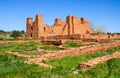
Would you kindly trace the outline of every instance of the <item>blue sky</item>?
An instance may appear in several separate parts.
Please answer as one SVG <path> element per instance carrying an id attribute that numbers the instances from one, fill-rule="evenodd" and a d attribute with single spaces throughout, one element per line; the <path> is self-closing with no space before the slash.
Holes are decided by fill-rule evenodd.
<path id="1" fill-rule="evenodd" d="M 47 24 L 51 25 L 54 23 L 54 19 L 57 18 L 62 18 L 64 22 L 66 18 L 66 16 L 70 15 L 74 15 L 80 18 L 82 17 L 86 17 L 89 21 L 90 22 L 94 23 L 96 25 L 104 25 L 107 29 L 108 32 L 120 32 L 120 0 L 0 0 L 0 30 L 4 30 L 8 31 L 15 30 L 25 30 L 26 28 L 26 18 L 29 17 L 35 18 L 35 15 L 38 14 L 42 14 L 44 18 L 44 22 Z"/>

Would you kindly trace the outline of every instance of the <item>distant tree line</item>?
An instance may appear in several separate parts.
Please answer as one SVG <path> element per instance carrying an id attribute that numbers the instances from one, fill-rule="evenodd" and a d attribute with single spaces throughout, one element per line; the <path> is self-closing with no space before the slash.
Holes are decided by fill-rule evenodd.
<path id="1" fill-rule="evenodd" d="M 110 35 L 115 34 L 120 35 L 120 32 L 116 32 L 112 33 L 113 32 L 107 32 L 107 30 L 105 26 L 103 25 L 95 25 L 94 23 L 90 23 L 91 29 L 94 35 L 95 34 L 112 34 Z"/>
<path id="2" fill-rule="evenodd" d="M 107 32 L 107 34 L 115 34 L 120 35 L 120 33 L 118 32 L 110 33 L 112 32 Z"/>
<path id="3" fill-rule="evenodd" d="M 0 40 L 2 40 L 4 38 L 21 38 L 19 37 L 24 38 L 25 36 L 25 31 L 23 30 L 18 30 L 8 31 L 0 30 Z"/>

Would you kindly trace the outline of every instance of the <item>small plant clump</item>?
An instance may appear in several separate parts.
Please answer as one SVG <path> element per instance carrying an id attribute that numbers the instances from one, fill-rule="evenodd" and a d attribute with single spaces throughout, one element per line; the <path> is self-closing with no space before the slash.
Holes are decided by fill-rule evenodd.
<path id="1" fill-rule="evenodd" d="M 60 50 L 57 46 L 53 45 L 43 45 L 44 46 L 40 48 L 42 49 L 47 50 Z"/>
<path id="2" fill-rule="evenodd" d="M 66 41 L 65 45 L 63 45 L 63 47 L 70 48 L 74 48 L 82 46 L 82 41 L 80 40 L 70 40 Z"/>

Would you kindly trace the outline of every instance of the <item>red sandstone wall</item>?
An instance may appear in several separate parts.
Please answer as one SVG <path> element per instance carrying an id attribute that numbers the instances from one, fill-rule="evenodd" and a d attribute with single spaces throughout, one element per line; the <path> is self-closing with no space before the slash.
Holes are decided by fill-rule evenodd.
<path id="1" fill-rule="evenodd" d="M 120 35 L 111 35 L 103 34 L 93 35 L 89 35 L 85 34 L 87 35 L 73 34 L 75 35 L 61 35 L 51 36 L 47 36 L 46 39 L 49 40 L 54 39 L 52 40 L 57 39 L 57 40 L 60 39 L 69 39 L 73 40 L 71 39 L 78 40 L 82 39 L 86 41 L 86 40 L 89 41 L 95 41 L 100 39 L 101 40 L 115 39 L 120 38 Z M 44 37 L 40 37 L 41 40 L 44 40 Z"/>
<path id="2" fill-rule="evenodd" d="M 80 19 L 76 17 L 73 16 L 73 21 L 74 31 L 75 35 L 76 33 L 79 34 L 88 34 L 92 33 L 91 28 L 90 30 L 90 26 L 86 18 L 82 18 Z"/>
<path id="3" fill-rule="evenodd" d="M 63 28 L 65 24 L 65 22 L 61 22 L 63 21 L 59 18 L 55 19 L 54 25 L 52 27 L 53 35 L 60 35 L 65 34 L 63 32 Z"/>
<path id="4" fill-rule="evenodd" d="M 37 14 L 34 22 L 32 19 L 33 18 L 29 18 L 27 19 L 26 28 L 26 38 L 30 38 L 31 37 L 37 39 L 43 36 L 47 37 L 48 36 L 62 35 L 66 35 L 79 34 L 86 34 L 91 33 L 90 25 L 89 24 L 87 20 L 88 19 L 82 18 L 81 19 L 74 16 L 68 16 L 67 15 L 66 22 L 61 22 L 63 21 L 59 18 L 55 19 L 54 25 L 53 26 L 49 26 L 45 24 L 44 24 L 42 15 L 38 14 L 38 16 Z"/>
<path id="5" fill-rule="evenodd" d="M 86 38 L 90 39 L 88 38 L 95 39 L 113 39 L 120 38 L 120 35 L 114 35 L 116 34 L 111 35 L 103 34 L 97 34 L 93 35 L 84 35 L 82 37 L 84 36 L 84 38 L 88 39 Z"/>
<path id="6" fill-rule="evenodd" d="M 32 33 L 32 30 L 33 26 L 32 28 L 33 24 L 33 19 L 31 18 L 27 18 L 26 27 L 26 38 L 30 38 Z"/>
<path id="7" fill-rule="evenodd" d="M 54 25 L 52 26 L 51 26 L 44 24 L 43 18 L 42 15 L 38 14 L 38 16 L 37 14 L 34 22 L 32 18 L 27 18 L 26 27 L 26 38 L 33 38 L 38 39 L 42 37 L 45 37 L 55 39 L 53 38 L 57 39 L 55 38 L 59 39 L 57 38 L 62 39 L 68 39 L 66 38 L 73 39 L 111 39 L 120 38 L 120 35 L 110 35 L 102 34 L 94 35 L 90 35 L 91 32 L 92 34 L 91 28 L 90 30 L 90 26 L 87 19 L 85 18 L 78 18 L 74 16 L 67 16 L 66 18 L 66 22 L 61 22 L 63 21 L 59 18 L 55 19 Z M 76 36 L 76 35 L 73 34 L 80 34 Z M 48 37 L 50 36 L 54 36 L 55 37 Z M 62 35 L 60 36 L 56 36 L 57 35 Z"/>

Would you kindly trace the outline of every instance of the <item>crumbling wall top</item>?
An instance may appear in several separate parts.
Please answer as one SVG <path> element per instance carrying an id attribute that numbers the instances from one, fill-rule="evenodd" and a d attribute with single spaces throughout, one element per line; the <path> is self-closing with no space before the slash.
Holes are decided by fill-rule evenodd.
<path id="1" fill-rule="evenodd" d="M 60 18 L 56 18 L 54 24 L 55 25 L 61 25 L 62 23 L 62 19 Z"/>

